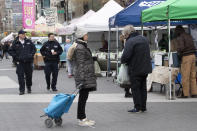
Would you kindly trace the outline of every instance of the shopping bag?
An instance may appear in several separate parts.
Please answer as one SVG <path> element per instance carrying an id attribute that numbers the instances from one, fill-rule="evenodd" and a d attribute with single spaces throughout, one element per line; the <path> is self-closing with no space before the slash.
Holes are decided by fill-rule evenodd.
<path id="1" fill-rule="evenodd" d="M 124 64 L 121 64 L 120 69 L 119 67 L 119 72 L 117 78 L 117 82 L 120 84 L 130 84 L 130 81 L 128 73 L 128 66 Z"/>
<path id="2" fill-rule="evenodd" d="M 101 74 L 101 70 L 99 65 L 97 61 L 94 61 L 94 63 L 95 73 L 97 77 L 101 77 L 102 75 Z"/>

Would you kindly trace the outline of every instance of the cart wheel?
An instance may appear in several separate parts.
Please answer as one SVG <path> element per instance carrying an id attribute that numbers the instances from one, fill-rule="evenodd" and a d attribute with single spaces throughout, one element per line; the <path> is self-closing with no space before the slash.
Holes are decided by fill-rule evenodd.
<path id="1" fill-rule="evenodd" d="M 58 119 L 54 119 L 54 121 L 57 126 L 61 126 L 62 124 L 62 118 L 56 118 Z"/>
<path id="2" fill-rule="evenodd" d="M 45 121 L 45 125 L 47 128 L 51 128 L 53 126 L 53 122 L 51 118 L 47 118 Z"/>

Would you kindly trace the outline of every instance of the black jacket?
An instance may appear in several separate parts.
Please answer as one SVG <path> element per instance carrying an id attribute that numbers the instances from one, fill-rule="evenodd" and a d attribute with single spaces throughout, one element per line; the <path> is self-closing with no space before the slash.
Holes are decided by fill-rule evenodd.
<path id="1" fill-rule="evenodd" d="M 24 42 L 25 41 L 23 45 L 19 40 L 19 37 L 18 37 L 13 41 L 12 45 L 9 50 L 9 53 L 13 58 L 15 62 L 25 62 L 23 63 L 33 62 L 34 56 L 34 55 L 36 52 L 36 48 L 34 44 L 33 45 L 32 41 L 26 38 L 25 38 Z"/>
<path id="2" fill-rule="evenodd" d="M 121 58 L 121 63 L 126 63 L 129 67 L 129 75 L 135 76 L 139 76 L 146 75 L 152 72 L 152 66 L 151 62 L 150 51 L 148 41 L 145 37 L 142 36 L 137 33 L 134 33 L 130 35 L 130 36 L 127 40 L 125 46 L 123 54 Z"/>
<path id="3" fill-rule="evenodd" d="M 59 56 L 61 55 L 63 51 L 61 46 L 60 45 L 57 41 L 47 41 L 47 43 L 46 41 L 42 47 L 41 47 L 40 51 L 42 55 L 43 57 L 44 55 L 44 61 L 47 62 L 59 62 L 60 58 Z M 52 51 L 53 50 L 56 52 L 58 53 L 56 55 L 52 55 L 51 49 Z"/>
<path id="4" fill-rule="evenodd" d="M 2 48 L 4 52 L 8 52 L 9 48 L 9 44 L 8 43 L 4 43 L 3 47 Z"/>
<path id="5" fill-rule="evenodd" d="M 97 84 L 96 81 L 96 77 L 95 72 L 94 63 L 91 52 L 89 48 L 87 48 L 87 44 L 86 42 L 79 39 L 75 42 L 77 43 L 77 47 L 76 48 L 73 55 L 73 59 L 75 62 L 75 69 L 76 67 L 75 74 L 75 82 L 78 87 L 79 84 L 83 84 L 85 89 L 89 90 L 90 91 L 95 91 L 96 89 Z"/>

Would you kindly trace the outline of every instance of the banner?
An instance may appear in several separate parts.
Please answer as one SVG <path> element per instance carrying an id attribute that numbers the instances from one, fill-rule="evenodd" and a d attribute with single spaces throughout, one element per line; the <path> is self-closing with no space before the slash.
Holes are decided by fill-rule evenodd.
<path id="1" fill-rule="evenodd" d="M 35 0 L 22 0 L 22 4 L 23 16 L 23 28 L 28 29 L 34 29 L 35 27 Z"/>

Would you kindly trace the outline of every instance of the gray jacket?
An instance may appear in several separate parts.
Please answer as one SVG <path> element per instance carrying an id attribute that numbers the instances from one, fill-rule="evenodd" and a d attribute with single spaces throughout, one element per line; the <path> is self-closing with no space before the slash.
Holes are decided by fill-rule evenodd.
<path id="1" fill-rule="evenodd" d="M 73 59 L 75 63 L 75 82 L 77 87 L 79 84 L 83 84 L 84 85 L 83 88 L 88 89 L 90 91 L 95 91 L 96 89 L 97 84 L 96 82 L 96 78 L 94 66 L 94 63 L 91 52 L 89 48 L 87 48 L 87 44 L 86 42 L 79 39 L 79 40 L 76 41 L 77 45 L 77 46 L 75 50 L 73 55 Z"/>

